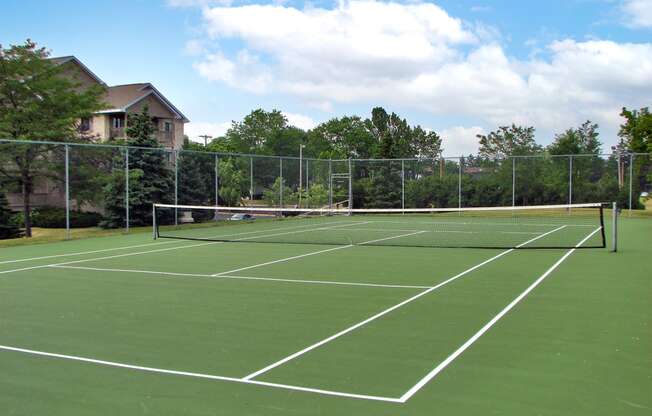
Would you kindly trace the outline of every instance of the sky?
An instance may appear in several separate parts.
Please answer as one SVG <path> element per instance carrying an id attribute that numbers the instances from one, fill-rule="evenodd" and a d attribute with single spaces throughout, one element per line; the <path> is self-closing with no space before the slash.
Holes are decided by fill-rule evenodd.
<path id="1" fill-rule="evenodd" d="M 652 107 L 652 0 L 561 0 L 533 1 L 511 0 L 374 1 L 216 0 L 162 0 L 58 1 L 4 0 L 0 20 L 0 43 L 4 47 L 31 39 L 50 50 L 53 56 L 75 55 L 109 85 L 150 81 L 190 119 L 185 131 L 192 139 L 203 133 L 217 137 L 255 108 L 282 110 L 291 124 L 306 130 L 328 119 L 345 115 L 370 116 L 371 109 L 378 105 L 442 136 L 445 156 L 468 154 L 477 150 L 477 136 L 513 123 L 535 127 L 538 141 L 548 145 L 555 135 L 589 120 L 598 124 L 604 151 L 617 142 L 621 108 Z"/>

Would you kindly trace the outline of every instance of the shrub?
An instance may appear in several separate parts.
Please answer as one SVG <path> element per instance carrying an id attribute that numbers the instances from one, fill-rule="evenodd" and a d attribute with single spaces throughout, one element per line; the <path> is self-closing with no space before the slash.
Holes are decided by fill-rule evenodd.
<path id="1" fill-rule="evenodd" d="M 32 210 L 32 224 L 34 227 L 49 228 L 65 228 L 66 224 L 66 213 L 64 208 L 48 207 L 42 207 Z M 97 213 L 77 211 L 70 211 L 70 224 L 71 228 L 81 228 L 97 226 L 102 219 L 101 215 Z M 17 213 L 14 217 L 13 222 L 20 227 L 24 226 L 24 218 L 22 213 Z"/>

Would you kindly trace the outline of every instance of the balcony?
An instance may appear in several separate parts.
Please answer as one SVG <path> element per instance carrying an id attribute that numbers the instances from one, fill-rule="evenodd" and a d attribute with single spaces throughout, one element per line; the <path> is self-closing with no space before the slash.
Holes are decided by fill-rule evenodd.
<path id="1" fill-rule="evenodd" d="M 174 132 L 172 131 L 166 131 L 160 130 L 156 132 L 156 137 L 158 142 L 162 145 L 166 147 L 170 147 L 170 148 L 174 147 Z"/>
<path id="2" fill-rule="evenodd" d="M 125 136 L 125 131 L 124 127 L 117 128 L 113 127 L 111 127 L 109 131 L 109 137 L 110 139 L 119 138 L 124 138 Z"/>

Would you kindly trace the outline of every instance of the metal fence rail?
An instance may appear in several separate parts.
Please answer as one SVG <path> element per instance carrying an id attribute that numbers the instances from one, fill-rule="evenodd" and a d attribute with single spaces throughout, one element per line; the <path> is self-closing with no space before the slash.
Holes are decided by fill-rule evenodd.
<path id="1" fill-rule="evenodd" d="M 103 218 L 103 226 L 112 228 L 145 225 L 150 221 L 151 213 L 144 214 L 144 204 L 165 203 L 212 206 L 242 204 L 250 206 L 300 207 L 398 208 L 510 206 L 617 201 L 619 207 L 631 211 L 642 207 L 640 200 L 643 193 L 652 191 L 652 160 L 649 154 L 633 153 L 511 156 L 497 159 L 480 158 L 476 156 L 457 157 L 389 159 L 348 159 L 340 160 L 150 148 L 105 144 L 0 140 L 0 162 L 4 170 L 18 175 L 16 156 L 39 154 L 30 167 L 34 183 L 30 196 L 35 207 L 52 206 L 65 210 L 64 228 L 67 237 L 72 228 L 80 226 L 79 213 L 94 213 Z M 7 194 L 14 210 L 23 206 L 20 183 L 0 176 L 0 190 Z M 141 201 L 143 182 L 157 177 L 160 189 L 148 190 L 153 200 Z M 177 213 L 174 222 L 190 220 Z"/>

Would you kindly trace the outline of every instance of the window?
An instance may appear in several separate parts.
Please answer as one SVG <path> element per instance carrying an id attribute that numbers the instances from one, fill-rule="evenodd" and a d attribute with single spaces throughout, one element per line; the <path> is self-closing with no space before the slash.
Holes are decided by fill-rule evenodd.
<path id="1" fill-rule="evenodd" d="M 112 125 L 114 129 L 123 128 L 124 126 L 124 119 L 119 117 L 113 117 L 112 121 Z"/>
<path id="2" fill-rule="evenodd" d="M 167 132 L 171 132 L 172 130 L 172 123 L 167 121 L 165 122 L 164 123 L 164 131 Z"/>
<path id="3" fill-rule="evenodd" d="M 91 128 L 91 119 L 89 118 L 82 118 L 80 122 L 79 130 L 83 132 L 89 131 Z"/>

